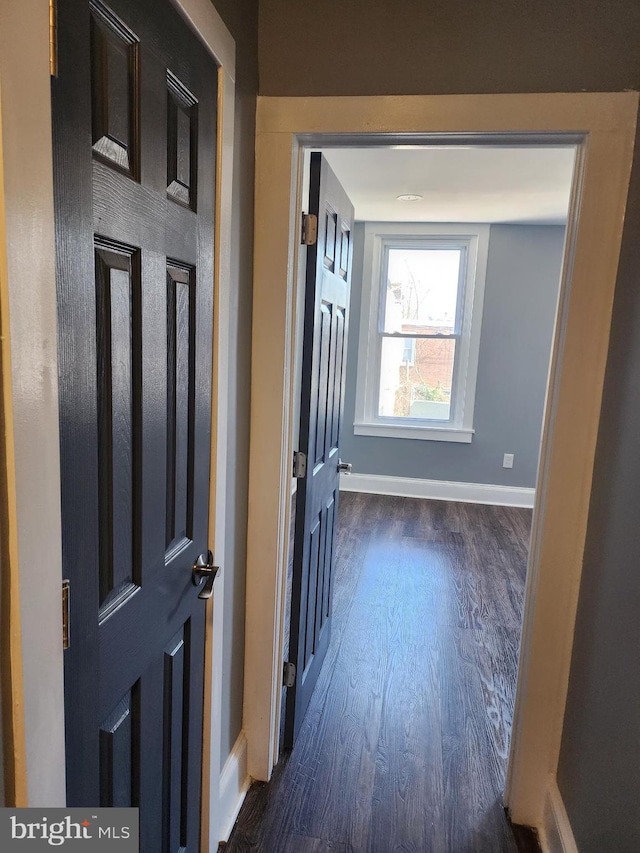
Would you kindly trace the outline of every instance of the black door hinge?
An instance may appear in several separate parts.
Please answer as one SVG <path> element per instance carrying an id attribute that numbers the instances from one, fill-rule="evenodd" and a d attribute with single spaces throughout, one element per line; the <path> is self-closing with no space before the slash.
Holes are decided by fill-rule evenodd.
<path id="1" fill-rule="evenodd" d="M 315 245 L 317 241 L 317 231 L 318 221 L 316 215 L 303 213 L 302 216 L 301 239 L 301 244 L 309 246 L 311 245 Z"/>
<path id="2" fill-rule="evenodd" d="M 63 648 L 64 650 L 68 649 L 70 644 L 69 629 L 69 615 L 70 593 L 70 581 L 66 579 L 62 581 L 62 628 Z"/>
<path id="3" fill-rule="evenodd" d="M 283 685 L 289 688 L 294 686 L 296 678 L 296 667 L 294 663 L 289 662 L 285 662 L 283 668 Z"/>
<path id="4" fill-rule="evenodd" d="M 49 65 L 51 77 L 57 77 L 58 60 L 57 53 L 57 13 L 56 0 L 49 0 Z"/>
<path id="5" fill-rule="evenodd" d="M 293 477 L 297 479 L 302 479 L 306 476 L 307 464 L 307 457 L 305 453 L 297 451 L 295 451 L 293 461 Z"/>

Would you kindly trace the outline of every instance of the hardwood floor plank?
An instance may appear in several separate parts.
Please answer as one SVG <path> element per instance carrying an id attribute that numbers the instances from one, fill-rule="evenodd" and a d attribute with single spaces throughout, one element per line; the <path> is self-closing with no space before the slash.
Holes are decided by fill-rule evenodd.
<path id="1" fill-rule="evenodd" d="M 477 633 L 476 639 L 478 675 L 480 679 L 488 729 L 501 779 L 508 757 L 509 742 L 512 725 L 515 694 L 515 683 L 514 674 L 517 670 L 519 643 L 520 635 L 518 631 L 497 626 Z"/>
<path id="2" fill-rule="evenodd" d="M 443 798 L 442 759 L 439 704 L 432 699 L 439 693 L 437 629 L 436 621 L 425 622 L 425 601 L 429 600 L 432 584 L 424 559 L 412 540 L 404 538 L 387 546 L 386 553 L 376 552 L 376 558 L 385 563 L 387 620 L 389 628 L 384 697 L 373 795 L 372 826 L 369 846 L 360 849 L 416 851 L 442 849 L 444 840 L 440 810 Z"/>
<path id="3" fill-rule="evenodd" d="M 352 493 L 341 494 L 335 568 L 333 632 L 327 656 L 294 750 L 283 755 L 269 784 L 252 786 L 224 853 L 325 853 L 532 853 L 540 848 L 532 832 L 510 825 L 501 803 L 512 718 L 531 511 Z"/>
<path id="4" fill-rule="evenodd" d="M 298 760 L 307 776 L 297 808 L 294 829 L 296 833 L 346 842 L 357 840 L 359 844 L 366 845 L 370 827 L 372 785 L 375 768 L 387 650 L 390 644 L 389 629 L 385 613 L 383 566 L 377 559 L 370 559 L 370 549 L 363 564 L 352 605 L 347 615 L 342 635 L 337 641 L 336 662 L 321 713 L 311 721 L 312 728 Z"/>
<path id="5" fill-rule="evenodd" d="M 287 850 L 291 853 L 328 853 L 332 851 L 335 853 L 353 853 L 353 849 L 350 845 L 325 839 L 319 839 L 306 836 L 292 835 L 288 840 Z"/>

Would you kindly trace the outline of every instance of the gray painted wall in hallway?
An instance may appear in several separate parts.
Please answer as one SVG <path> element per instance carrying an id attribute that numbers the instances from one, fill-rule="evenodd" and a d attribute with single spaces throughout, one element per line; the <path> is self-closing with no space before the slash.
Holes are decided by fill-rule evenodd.
<path id="1" fill-rule="evenodd" d="M 324 0 L 320 3 L 307 0 L 260 0 L 260 94 L 281 96 L 491 93 L 519 92 L 612 91 L 637 88 L 640 82 L 640 4 L 635 0 L 538 0 L 534 3 L 515 3 L 511 0 L 428 0 Z"/>
<path id="2" fill-rule="evenodd" d="M 352 463 L 354 472 L 426 479 L 531 487 L 535 485 L 543 411 L 564 241 L 564 228 L 560 226 L 495 225 L 491 227 L 474 420 L 475 435 L 471 444 L 359 436 L 353 434 L 363 255 L 363 224 L 357 224 L 354 237 L 354 257 L 345 408 L 341 446 L 342 459 Z M 514 453 L 514 469 L 503 469 L 502 464 L 503 453 Z"/>
<path id="3" fill-rule="evenodd" d="M 598 440 L 589 522 L 558 773 L 558 783 L 580 853 L 636 853 L 640 848 L 640 823 L 637 818 L 640 793 L 640 656 L 638 650 L 640 635 L 640 496 L 640 240 L 640 149 L 637 145 L 620 263 L 603 400 L 603 413 Z"/>

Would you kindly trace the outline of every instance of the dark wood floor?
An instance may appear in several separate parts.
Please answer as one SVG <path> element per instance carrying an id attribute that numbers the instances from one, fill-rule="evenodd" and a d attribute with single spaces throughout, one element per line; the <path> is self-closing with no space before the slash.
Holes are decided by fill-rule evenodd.
<path id="1" fill-rule="evenodd" d="M 295 749 L 282 757 L 270 784 L 253 784 L 224 853 L 261 850 L 265 853 L 393 853 L 510 853 L 539 850 L 532 832 L 509 826 L 501 802 L 513 706 L 521 614 L 531 515 L 530 510 L 342 493 L 337 551 L 333 633 L 326 661 Z"/>

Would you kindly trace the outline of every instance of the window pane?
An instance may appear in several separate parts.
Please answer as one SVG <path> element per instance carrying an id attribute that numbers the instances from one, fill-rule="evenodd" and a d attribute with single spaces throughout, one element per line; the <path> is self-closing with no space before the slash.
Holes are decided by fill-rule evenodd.
<path id="1" fill-rule="evenodd" d="M 443 421 L 450 419 L 451 395 L 456 339 L 417 339 L 383 337 L 382 342 L 380 385 L 378 408 L 378 416 L 416 418 Z"/>
<path id="2" fill-rule="evenodd" d="M 459 277 L 462 249 L 414 249 L 390 248 L 388 252 L 387 283 L 384 310 L 384 331 L 388 333 L 396 332 L 430 334 L 455 332 Z"/>

